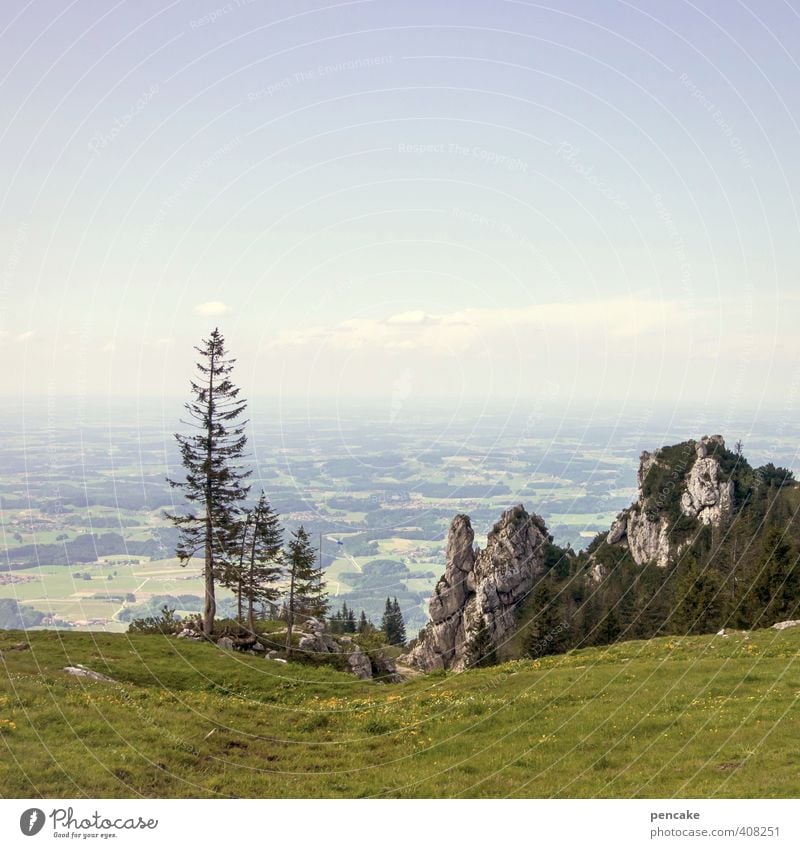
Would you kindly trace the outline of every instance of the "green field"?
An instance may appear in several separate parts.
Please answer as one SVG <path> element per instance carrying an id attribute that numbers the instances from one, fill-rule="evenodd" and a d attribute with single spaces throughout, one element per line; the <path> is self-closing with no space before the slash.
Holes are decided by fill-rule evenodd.
<path id="1" fill-rule="evenodd" d="M 183 568 L 173 559 L 148 561 L 145 557 L 137 565 L 122 565 L 119 561 L 131 558 L 124 556 L 108 556 L 98 563 L 81 563 L 72 567 L 56 566 L 43 566 L 14 573 L 11 577 L 16 581 L 0 586 L 0 598 L 11 598 L 75 624 L 76 628 L 97 630 L 99 626 L 118 633 L 127 630 L 128 623 L 115 619 L 116 614 L 126 606 L 145 602 L 154 595 L 202 594 L 200 567 L 197 562 Z M 136 601 L 126 602 L 101 599 L 102 595 L 126 595 L 133 594 Z M 230 594 L 221 589 L 219 597 Z M 76 573 L 90 578 L 75 577 Z"/>
<path id="2" fill-rule="evenodd" d="M 721 637 L 665 638 L 579 651 L 538 661 L 520 661 L 457 675 L 434 674 L 391 686 L 362 681 L 323 667 L 277 663 L 167 637 L 37 631 L 1 633 L 0 718 L 0 790 L 5 797 L 210 797 L 796 797 L 800 792 L 800 716 L 800 628 L 736 633 Z M 115 684 L 71 678 L 61 669 L 77 662 L 115 678 Z M 30 642 L 30 650 L 12 649 L 18 642 Z"/>

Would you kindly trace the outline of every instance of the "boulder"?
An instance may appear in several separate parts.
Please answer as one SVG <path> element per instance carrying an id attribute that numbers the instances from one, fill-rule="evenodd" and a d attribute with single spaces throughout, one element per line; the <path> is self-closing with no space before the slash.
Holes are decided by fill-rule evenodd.
<path id="1" fill-rule="evenodd" d="M 236 644 L 233 638 L 224 636 L 217 640 L 217 646 L 222 649 L 227 650 L 235 650 Z"/>
<path id="2" fill-rule="evenodd" d="M 783 630 L 797 626 L 800 626 L 800 620 L 785 620 L 787 621 L 778 622 L 772 625 L 773 629 L 779 630 Z"/>
<path id="3" fill-rule="evenodd" d="M 100 673 L 91 670 L 80 664 L 76 664 L 75 666 L 68 666 L 63 668 L 63 671 L 73 676 L 91 679 L 93 680 L 105 682 L 116 683 L 117 681 L 110 677 Z"/>
<path id="4" fill-rule="evenodd" d="M 357 677 L 361 679 L 372 679 L 372 665 L 369 656 L 363 652 L 360 648 L 356 647 L 350 654 L 347 659 L 348 664 L 352 673 Z"/>

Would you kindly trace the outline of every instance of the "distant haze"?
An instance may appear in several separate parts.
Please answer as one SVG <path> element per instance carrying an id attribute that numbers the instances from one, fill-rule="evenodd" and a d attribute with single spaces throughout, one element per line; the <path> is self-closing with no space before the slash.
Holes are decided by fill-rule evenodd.
<path id="1" fill-rule="evenodd" d="M 0 394 L 20 398 L 184 397 L 195 344 L 218 324 L 239 362 L 235 376 L 246 394 L 313 404 L 373 400 L 395 424 L 415 408 L 543 410 L 647 414 L 657 407 L 734 416 L 761 409 L 792 416 L 800 400 L 798 197 L 800 73 L 790 48 L 800 40 L 800 18 L 790 5 L 555 3 L 410 2 L 174 4 L 145 0 L 132 5 L 78 4 L 46 20 L 35 4 L 5 3 L 0 14 L 0 106 L 6 119 L 0 135 L 0 344 L 6 365 L 0 373 Z"/>

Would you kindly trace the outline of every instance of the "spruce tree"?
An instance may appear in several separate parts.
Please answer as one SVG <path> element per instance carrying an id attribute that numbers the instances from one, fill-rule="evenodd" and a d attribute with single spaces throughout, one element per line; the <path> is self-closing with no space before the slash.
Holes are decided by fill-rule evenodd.
<path id="1" fill-rule="evenodd" d="M 252 513 L 252 528 L 250 536 L 247 564 L 241 575 L 241 593 L 248 605 L 248 624 L 250 631 L 254 632 L 254 608 L 257 603 L 274 603 L 281 593 L 276 585 L 283 575 L 282 554 L 282 530 L 278 514 L 271 507 L 263 490 L 258 502 Z"/>
<path id="2" fill-rule="evenodd" d="M 365 633 L 370 626 L 364 610 L 362 609 L 359 620 L 358 627 L 358 633 Z"/>
<path id="3" fill-rule="evenodd" d="M 393 644 L 394 628 L 394 619 L 392 603 L 389 597 L 387 596 L 384 610 L 381 621 L 381 629 L 388 644 Z"/>
<path id="4" fill-rule="evenodd" d="M 496 663 L 496 651 L 486 624 L 485 618 L 481 615 L 476 628 L 468 642 L 466 650 L 466 665 L 473 668 L 490 666 Z"/>
<path id="5" fill-rule="evenodd" d="M 310 543 L 308 535 L 302 525 L 292 535 L 288 544 L 285 558 L 289 584 L 287 604 L 287 637 L 286 646 L 287 654 L 291 653 L 291 642 L 294 624 L 298 616 L 308 617 L 326 615 L 328 605 L 322 569 L 315 568 L 317 555 Z"/>
<path id="6" fill-rule="evenodd" d="M 403 616 L 397 599 L 395 596 L 392 607 L 393 618 L 394 640 L 391 644 L 402 645 L 406 643 L 406 631 Z"/>
<path id="7" fill-rule="evenodd" d="M 201 550 L 204 554 L 204 591 L 203 632 L 211 636 L 216 611 L 215 582 L 230 571 L 235 554 L 241 504 L 250 488 L 243 482 L 250 472 L 243 470 L 239 463 L 246 447 L 245 422 L 241 417 L 247 402 L 239 397 L 240 390 L 229 379 L 236 360 L 228 357 L 222 333 L 216 328 L 197 350 L 201 358 L 196 364 L 198 376 L 190 381 L 192 399 L 185 405 L 190 421 L 181 422 L 195 429 L 191 435 L 175 434 L 186 476 L 184 481 L 167 480 L 171 486 L 181 490 L 187 502 L 186 514 L 164 513 L 180 531 L 175 554 L 183 567 Z"/>

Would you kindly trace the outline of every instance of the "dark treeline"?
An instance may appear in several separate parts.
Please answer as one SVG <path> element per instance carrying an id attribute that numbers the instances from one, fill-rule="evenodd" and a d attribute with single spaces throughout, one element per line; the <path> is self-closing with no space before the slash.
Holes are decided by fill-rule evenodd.
<path id="1" fill-rule="evenodd" d="M 680 552 L 668 567 L 635 564 L 626 545 L 607 545 L 605 532 L 597 535 L 587 549 L 579 554 L 550 544 L 545 575 L 537 582 L 526 604 L 517 612 L 519 627 L 515 644 L 502 647 L 499 654 L 537 657 L 577 648 L 659 636 L 712 633 L 724 628 L 757 629 L 800 616 L 800 521 L 798 517 L 800 490 L 789 471 L 770 464 L 754 470 L 739 453 L 720 448 L 717 452 L 724 476 L 734 482 L 734 506 L 728 518 L 718 526 L 706 525 L 680 514 L 680 487 L 668 486 L 669 461 L 645 480 L 643 507 L 670 519 L 670 534 Z"/>

